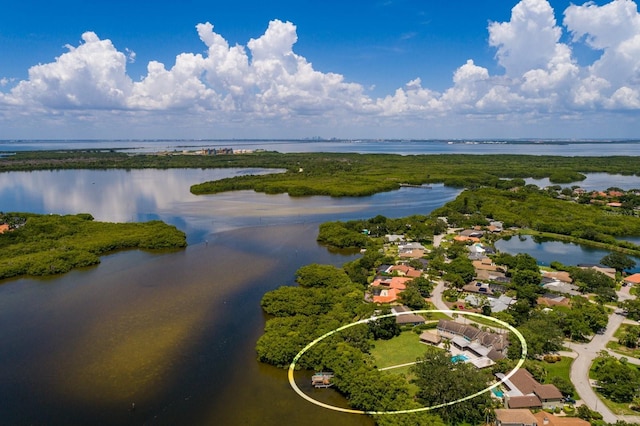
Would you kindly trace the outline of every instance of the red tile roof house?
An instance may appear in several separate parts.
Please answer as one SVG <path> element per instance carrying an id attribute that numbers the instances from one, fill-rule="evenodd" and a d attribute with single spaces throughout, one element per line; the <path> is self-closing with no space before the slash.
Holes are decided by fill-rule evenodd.
<path id="1" fill-rule="evenodd" d="M 373 302 L 378 303 L 391 303 L 396 301 L 399 294 L 406 289 L 406 283 L 414 278 L 404 277 L 383 277 L 381 278 L 376 278 L 371 285 L 374 289 Z"/>
<path id="2" fill-rule="evenodd" d="M 562 407 L 562 402 L 563 396 L 556 386 L 551 384 L 541 384 L 535 380 L 531 374 L 525 369 L 520 369 L 507 380 L 503 384 L 505 390 L 504 403 L 507 408 L 534 408 L 553 409 L 556 407 Z M 505 375 L 497 372 L 496 377 L 502 380 Z"/>
<path id="3" fill-rule="evenodd" d="M 9 225 L 7 224 L 0 224 L 0 234 L 2 234 L 9 231 Z"/>
<path id="4" fill-rule="evenodd" d="M 640 284 L 640 273 L 636 273 L 634 274 L 633 274 L 624 278 L 623 281 L 625 284 L 630 285 L 636 285 Z"/>

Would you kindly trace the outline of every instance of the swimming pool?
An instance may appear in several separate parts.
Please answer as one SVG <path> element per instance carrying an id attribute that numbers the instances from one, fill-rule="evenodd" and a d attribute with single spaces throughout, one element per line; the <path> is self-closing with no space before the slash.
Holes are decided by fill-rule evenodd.
<path id="1" fill-rule="evenodd" d="M 503 393 L 503 392 L 499 390 L 494 388 L 493 390 L 492 388 L 492 393 L 498 398 L 502 398 L 504 394 Z"/>
<path id="2" fill-rule="evenodd" d="M 460 362 L 464 362 L 468 360 L 469 359 L 466 355 L 462 354 L 459 354 L 452 357 L 451 356 L 451 360 L 453 363 Z"/>

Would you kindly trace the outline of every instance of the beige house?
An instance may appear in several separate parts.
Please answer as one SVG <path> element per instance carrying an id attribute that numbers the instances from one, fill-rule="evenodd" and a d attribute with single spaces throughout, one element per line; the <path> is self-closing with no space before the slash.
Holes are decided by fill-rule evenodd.
<path id="1" fill-rule="evenodd" d="M 506 391 L 504 395 L 504 403 L 507 408 L 535 408 L 552 409 L 562 406 L 563 395 L 554 384 L 541 384 L 525 369 L 520 369 L 509 378 L 502 383 Z M 500 380 L 504 379 L 505 375 L 501 373 L 495 374 Z"/>
<path id="2" fill-rule="evenodd" d="M 529 409 L 495 409 L 495 426 L 539 426 L 538 420 L 536 418 Z"/>

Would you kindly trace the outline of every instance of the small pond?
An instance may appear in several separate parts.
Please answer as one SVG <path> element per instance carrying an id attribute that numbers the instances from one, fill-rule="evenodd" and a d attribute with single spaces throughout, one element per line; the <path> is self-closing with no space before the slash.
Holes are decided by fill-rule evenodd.
<path id="1" fill-rule="evenodd" d="M 514 255 L 520 253 L 525 253 L 535 257 L 540 265 L 549 266 L 551 262 L 556 261 L 560 262 L 566 265 L 591 264 L 598 264 L 603 257 L 610 253 L 609 251 L 591 247 L 571 243 L 528 236 L 516 236 L 496 241 L 495 246 L 499 251 Z M 636 267 L 628 272 L 640 272 L 640 259 L 633 258 L 636 262 Z"/>

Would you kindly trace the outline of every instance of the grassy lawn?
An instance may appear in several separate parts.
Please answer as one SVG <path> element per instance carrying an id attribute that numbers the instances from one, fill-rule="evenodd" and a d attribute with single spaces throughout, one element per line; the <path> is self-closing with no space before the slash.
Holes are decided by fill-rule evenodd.
<path id="1" fill-rule="evenodd" d="M 640 348 L 629 348 L 621 344 L 614 340 L 612 340 L 607 343 L 607 347 L 615 352 L 623 355 L 630 358 L 640 358 Z M 624 334 L 629 327 L 636 327 L 632 324 L 622 324 L 614 334 L 614 338 L 620 339 Z"/>
<path id="2" fill-rule="evenodd" d="M 426 345 L 420 342 L 419 335 L 411 331 L 405 331 L 399 336 L 389 340 L 379 340 L 375 342 L 375 347 L 370 351 L 376 361 L 376 367 L 383 368 L 408 363 L 415 362 L 418 357 L 422 357 L 426 351 Z M 394 369 L 393 372 L 399 372 L 399 370 Z"/>
<path id="3" fill-rule="evenodd" d="M 385 341 L 381 340 L 375 341 L 375 347 L 370 351 L 376 361 L 376 367 L 381 368 L 415 362 L 417 358 L 422 357 L 426 351 L 426 344 L 420 342 L 419 335 L 412 331 L 405 331 L 400 336 Z M 419 390 L 416 385 L 410 383 L 412 377 L 409 370 L 411 366 L 402 366 L 404 367 L 393 368 L 385 371 L 385 373 L 399 375 L 404 378 L 409 382 L 409 391 L 412 396 Z"/>
<path id="4" fill-rule="evenodd" d="M 542 361 L 540 363 L 544 366 L 548 373 L 548 377 L 553 377 L 558 376 L 570 381 L 570 371 L 571 365 L 574 359 L 570 357 L 562 357 L 561 361 L 553 363 Z"/>
<path id="5" fill-rule="evenodd" d="M 596 392 L 600 398 L 605 404 L 614 414 L 619 415 L 638 415 L 638 412 L 634 411 L 629 408 L 630 403 L 617 403 L 612 401 L 608 399 L 601 393 L 596 390 Z"/>
<path id="6" fill-rule="evenodd" d="M 451 316 L 448 315 L 441 312 L 437 312 L 433 313 L 425 314 L 420 314 L 428 321 L 441 320 L 439 319 L 452 320 Z M 429 303 L 429 306 L 426 308 L 436 310 L 435 306 Z"/>
<path id="7" fill-rule="evenodd" d="M 561 361 L 554 363 L 550 363 L 543 361 L 541 363 L 547 371 L 547 375 L 546 382 L 549 384 L 552 377 L 561 377 L 565 379 L 570 382 L 570 371 L 571 365 L 574 359 L 570 357 L 562 357 Z M 574 395 L 574 399 L 580 399 L 577 391 Z"/>
<path id="8" fill-rule="evenodd" d="M 543 367 L 547 372 L 545 383 L 551 383 L 551 377 L 560 377 L 570 382 L 570 371 L 571 365 L 574 359 L 570 357 L 562 357 L 560 361 L 554 363 L 550 363 L 545 361 L 527 361 L 527 363 L 531 363 L 539 365 Z M 580 398 L 576 391 L 574 394 L 574 399 L 580 399 Z"/>

